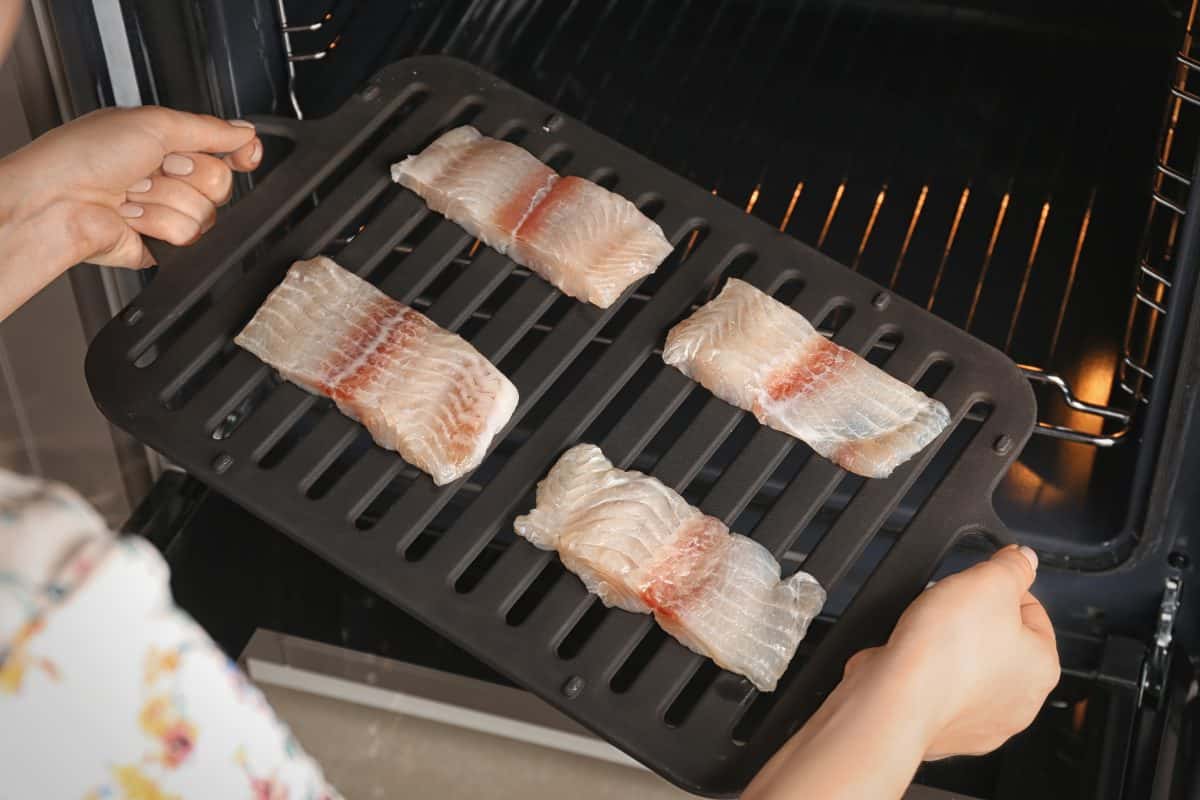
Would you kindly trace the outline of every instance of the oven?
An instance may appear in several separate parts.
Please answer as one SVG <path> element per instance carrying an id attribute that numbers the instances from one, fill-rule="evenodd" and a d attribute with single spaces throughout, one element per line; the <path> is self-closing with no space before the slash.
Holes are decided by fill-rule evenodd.
<path id="1" fill-rule="evenodd" d="M 1144 3 L 896 0 L 402 0 L 203 0 L 181 5 L 141 0 L 35 0 L 17 55 L 26 115 L 34 132 L 95 107 L 145 102 L 234 116 L 268 113 L 311 120 L 333 112 L 382 66 L 409 55 L 448 54 L 481 66 L 1008 354 L 1032 383 L 1040 407 L 1036 433 L 994 491 L 995 510 L 1020 541 L 1037 549 L 1044 567 L 1035 586 L 1057 629 L 1065 677 L 1034 726 L 992 756 L 923 766 L 916 783 L 968 797 L 1182 797 L 1196 790 L 1192 656 L 1200 656 L 1200 619 L 1193 600 L 1200 506 L 1194 476 L 1200 465 L 1199 193 L 1193 196 L 1200 136 L 1200 47 L 1193 46 L 1195 0 Z M 364 684 L 388 662 L 401 695 L 411 696 L 405 665 L 461 677 L 463 697 L 504 679 L 152 452 L 122 442 L 113 449 L 136 507 L 125 527 L 151 537 L 172 562 L 177 597 L 233 656 L 242 655 L 263 680 L 328 679 Z M 93 333 L 154 277 L 90 269 L 71 277 L 84 330 Z M 935 463 L 896 508 L 825 611 L 836 619 L 939 480 Z M 860 482 L 846 478 L 830 494 L 786 558 L 796 563 L 854 501 Z M 702 499 L 734 460 L 754 428 L 744 423 L 699 468 L 684 494 Z M 694 395 L 643 449 L 633 466 L 651 467 L 700 411 Z M 798 467 L 785 460 L 746 505 L 745 526 L 769 510 Z M 943 559 L 942 573 L 962 569 L 987 551 L 968 540 Z M 613 343 L 601 330 L 577 356 L 583 370 Z M 499 302 L 481 304 L 462 325 L 468 338 L 495 314 Z M 471 566 L 483 575 L 512 541 L 500 537 Z M 524 719 L 511 703 L 479 700 L 474 712 Z M 587 735 L 539 717 L 551 742 Z M 419 309 L 435 304 L 449 280 L 438 280 L 414 301 Z M 532 414 L 510 436 L 513 449 L 540 423 Z M 37 107 L 33 86 L 52 87 L 57 106 Z M 353 224 L 328 249 L 334 256 L 363 230 Z M 694 681 L 683 694 L 692 703 L 709 687 Z M 464 270 L 476 253 L 465 249 L 451 269 Z M 590 613 L 572 635 L 586 640 Z M 462 512 L 453 498 L 443 514 Z"/>

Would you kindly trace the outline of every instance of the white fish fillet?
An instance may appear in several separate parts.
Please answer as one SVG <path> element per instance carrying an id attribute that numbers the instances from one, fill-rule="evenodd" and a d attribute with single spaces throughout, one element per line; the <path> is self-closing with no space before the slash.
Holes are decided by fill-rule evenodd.
<path id="1" fill-rule="evenodd" d="M 513 523 L 517 533 L 541 549 L 557 550 L 564 565 L 607 605 L 638 613 L 652 613 L 660 626 L 683 644 L 726 669 L 746 676 L 760 690 L 773 691 L 808 627 L 824 603 L 826 593 L 810 575 L 801 572 L 781 581 L 780 565 L 766 549 L 747 537 L 731 533 L 720 520 L 702 513 L 657 479 L 638 472 L 616 469 L 596 445 L 580 444 L 567 451 L 538 485 L 536 508 Z"/>
<path id="2" fill-rule="evenodd" d="M 492 247 L 540 275 L 568 295 L 602 307 L 609 307 L 629 285 L 653 272 L 673 249 L 660 228 L 625 198 L 580 177 L 562 177 L 525 150 L 513 144 L 481 135 L 474 127 L 462 126 L 442 135 L 419 154 L 413 155 L 392 166 L 392 179 L 419 194 L 433 210 L 443 214 Z"/>
<path id="3" fill-rule="evenodd" d="M 326 257 L 296 262 L 234 342 L 280 371 L 285 378 L 313 393 L 332 398 L 343 413 L 361 422 L 380 446 L 397 451 L 409 463 L 430 474 L 438 486 L 455 480 L 480 465 L 493 438 L 511 418 L 519 396 L 512 382 L 462 338 L 437 326 L 425 316 L 393 299 Z"/>
<path id="4" fill-rule="evenodd" d="M 856 354 L 827 340 L 799 313 L 743 281 L 731 278 L 720 294 L 670 331 L 662 358 L 727 402 L 754 413 L 760 422 L 804 441 L 816 452 L 852 472 L 869 477 L 887 477 L 898 466 L 938 437 L 950 420 L 945 406 L 893 377 Z"/>

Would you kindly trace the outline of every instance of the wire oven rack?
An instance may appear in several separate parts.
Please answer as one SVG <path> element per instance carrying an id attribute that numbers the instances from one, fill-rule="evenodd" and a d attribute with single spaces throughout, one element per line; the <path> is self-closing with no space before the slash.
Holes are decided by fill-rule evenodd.
<path id="1" fill-rule="evenodd" d="M 334 116 L 311 122 L 260 120 L 259 132 L 291 142 L 287 157 L 195 247 L 163 253 L 157 279 L 95 339 L 86 372 L 98 405 L 111 420 L 335 565 L 685 789 L 708 795 L 734 795 L 832 688 L 852 651 L 882 641 L 905 603 L 922 588 L 951 544 L 976 531 L 1003 542 L 1009 537 L 991 507 L 991 491 L 1031 433 L 1036 416 L 1030 384 L 1004 355 L 732 206 L 463 61 L 422 56 L 388 66 Z M 764 695 L 666 638 L 644 617 L 604 609 L 546 553 L 508 535 L 514 516 L 532 505 L 532 488 L 567 446 L 594 440 L 617 465 L 629 466 L 659 438 L 668 442 L 648 471 L 782 557 L 837 487 L 854 486 L 851 500 L 807 551 L 802 567 L 837 591 L 902 500 L 918 509 L 837 621 L 817 624 L 775 693 Z M 364 438 L 363 430 L 322 401 L 285 382 L 230 341 L 295 259 L 319 253 L 341 238 L 340 261 L 399 299 L 433 298 L 425 312 L 442 326 L 459 331 L 512 378 L 522 396 L 513 422 L 484 464 L 468 479 L 440 488 Z M 940 399 L 952 411 L 951 429 L 887 480 L 859 480 L 699 389 L 655 355 L 667 330 L 732 275 L 742 275 L 820 323 L 839 342 Z M 388 164 L 428 143 L 442 130 L 468 121 L 490 134 L 515 140 L 559 169 L 614 187 L 657 219 L 677 248 L 660 269 L 608 311 L 575 303 L 429 211 L 419 199 L 389 182 Z M 737 442 L 732 464 L 695 496 L 696 481 L 715 454 Z M 777 484 L 772 502 L 750 524 L 743 512 L 763 486 Z M 746 440 L 731 435 L 744 425 L 754 429 Z M 604 341 L 598 358 L 583 357 Z"/>

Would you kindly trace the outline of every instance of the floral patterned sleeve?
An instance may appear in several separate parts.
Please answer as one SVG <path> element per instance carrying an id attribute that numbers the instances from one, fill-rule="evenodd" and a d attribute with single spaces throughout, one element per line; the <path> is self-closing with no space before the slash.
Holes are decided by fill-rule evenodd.
<path id="1" fill-rule="evenodd" d="M 97 514 L 69 489 L 0 471 L 0 797 L 77 798 L 84 800 L 182 800 L 249 797 L 253 800 L 323 800 L 336 798 L 317 765 L 301 749 L 258 692 L 194 622 L 171 602 L 167 567 L 155 549 L 141 539 L 112 537 Z"/>

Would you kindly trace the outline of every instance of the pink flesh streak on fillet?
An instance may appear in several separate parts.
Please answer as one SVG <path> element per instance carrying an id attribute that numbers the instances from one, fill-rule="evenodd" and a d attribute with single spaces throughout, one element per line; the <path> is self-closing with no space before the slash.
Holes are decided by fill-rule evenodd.
<path id="1" fill-rule="evenodd" d="M 729 670 L 745 676 L 760 690 L 772 692 L 825 599 L 825 592 L 810 575 L 802 572 L 781 580 L 780 565 L 766 549 L 749 538 L 730 533 L 725 524 L 689 505 L 680 495 L 651 476 L 615 468 L 595 445 L 580 444 L 567 451 L 538 485 L 536 508 L 515 520 L 514 530 L 539 548 L 557 551 L 564 565 L 607 605 L 636 613 L 652 613 L 660 626 L 684 645 Z"/>
<path id="2" fill-rule="evenodd" d="M 507 424 L 517 403 L 517 391 L 507 378 L 463 339 L 443 329 L 418 312 L 394 300 L 324 256 L 293 264 L 283 282 L 271 293 L 235 342 L 278 370 L 287 379 L 313 393 L 332 398 L 344 414 L 363 423 L 379 446 L 398 451 L 406 461 L 431 475 L 438 486 L 455 480 L 480 465 L 494 436 Z"/>
<path id="3" fill-rule="evenodd" d="M 663 354 L 664 361 L 698 382 L 724 401 L 752 412 L 764 424 L 803 440 L 821 455 L 852 472 L 868 477 L 885 477 L 940 435 L 950 421 L 945 406 L 894 378 L 856 354 L 823 338 L 802 315 L 741 280 L 730 279 L 720 294 L 670 331 Z"/>
<path id="4" fill-rule="evenodd" d="M 536 272 L 566 294 L 604 308 L 611 306 L 632 283 L 652 273 L 673 249 L 660 228 L 623 197 L 587 180 L 561 176 L 517 145 L 483 136 L 469 125 L 446 132 L 421 152 L 392 166 L 392 179 L 419 194 L 429 205 L 501 253 Z"/>

